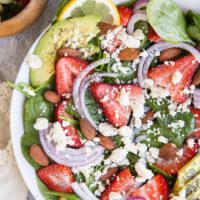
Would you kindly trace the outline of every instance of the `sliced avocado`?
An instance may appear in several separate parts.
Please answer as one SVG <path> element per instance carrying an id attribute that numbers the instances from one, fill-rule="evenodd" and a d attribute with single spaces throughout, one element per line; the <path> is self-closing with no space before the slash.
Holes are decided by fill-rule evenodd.
<path id="1" fill-rule="evenodd" d="M 71 36 L 70 30 L 74 30 L 74 27 L 79 27 L 80 31 L 80 34 L 86 35 L 91 33 L 95 29 L 97 24 L 100 20 L 100 18 L 95 16 L 89 16 L 88 14 L 88 16 L 70 19 L 57 22 L 57 23 L 50 27 L 48 31 L 43 35 L 34 51 L 34 54 L 39 56 L 42 61 L 42 67 L 37 69 L 31 69 L 30 74 L 31 85 L 34 87 L 37 87 L 48 80 L 54 73 L 55 71 L 55 63 L 57 51 L 62 47 L 63 43 L 67 41 Z"/>
<path id="2" fill-rule="evenodd" d="M 177 181 L 176 182 L 174 186 L 173 191 L 176 194 L 178 194 L 180 190 L 184 187 L 184 185 L 198 174 L 200 173 L 200 153 L 198 154 L 183 167 L 178 173 Z"/>
<path id="3" fill-rule="evenodd" d="M 197 190 L 191 194 L 187 197 L 186 196 L 186 200 L 200 200 L 200 189 Z"/>

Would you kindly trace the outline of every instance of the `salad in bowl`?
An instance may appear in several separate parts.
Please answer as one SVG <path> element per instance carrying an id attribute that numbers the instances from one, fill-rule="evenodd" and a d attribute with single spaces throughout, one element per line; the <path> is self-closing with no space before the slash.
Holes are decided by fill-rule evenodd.
<path id="1" fill-rule="evenodd" d="M 30 68 L 29 73 L 30 80 L 29 84 L 21 82 L 14 84 L 7 82 L 12 87 L 18 90 L 27 97 L 24 103 L 24 133 L 21 139 L 21 151 L 26 159 L 35 170 L 38 184 L 45 199 L 74 200 L 122 200 L 198 200 L 200 196 L 200 156 L 199 152 L 200 140 L 200 71 L 199 67 L 200 59 L 199 45 L 200 39 L 200 15 L 190 10 L 185 14 L 172 0 L 137 0 L 118 1 L 104 0 L 64 0 L 57 11 L 56 17 L 52 23 L 37 41 L 33 51 L 28 53 L 25 61 Z"/>

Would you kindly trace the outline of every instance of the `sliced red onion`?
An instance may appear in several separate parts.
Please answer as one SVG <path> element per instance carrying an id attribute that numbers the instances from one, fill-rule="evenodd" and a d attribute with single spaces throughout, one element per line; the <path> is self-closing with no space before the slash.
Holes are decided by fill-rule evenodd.
<path id="1" fill-rule="evenodd" d="M 79 185 L 81 188 L 87 195 L 90 200 L 99 200 L 89 189 L 86 184 L 87 183 L 80 183 Z"/>
<path id="2" fill-rule="evenodd" d="M 144 80 L 148 78 L 148 72 L 150 65 L 154 58 L 154 53 L 156 52 L 160 52 L 166 49 L 171 48 L 180 48 L 185 50 L 191 53 L 199 63 L 200 61 L 200 53 L 197 49 L 190 45 L 186 43 L 174 44 L 163 42 L 159 42 L 150 47 L 147 51 L 148 56 L 147 57 L 143 57 L 140 61 L 138 71 L 138 81 L 141 87 L 144 87 Z"/>
<path id="3" fill-rule="evenodd" d="M 80 88 L 82 80 L 89 74 L 92 70 L 101 65 L 108 64 L 110 62 L 110 58 L 105 58 L 94 62 L 91 64 L 86 68 L 82 71 L 76 79 L 73 86 L 73 96 L 75 105 L 77 109 L 77 110 L 81 116 L 83 116 L 83 112 L 80 102 L 79 96 L 80 92 Z"/>
<path id="4" fill-rule="evenodd" d="M 129 21 L 127 28 L 127 30 L 128 34 L 132 34 L 134 31 L 134 27 L 137 22 L 142 20 L 143 21 L 147 21 L 147 16 L 145 11 L 144 10 L 140 10 L 133 14 Z"/>
<path id="5" fill-rule="evenodd" d="M 127 200 L 147 200 L 145 198 L 137 196 L 133 197 L 129 197 L 125 199 Z"/>
<path id="6" fill-rule="evenodd" d="M 200 89 L 196 88 L 194 92 L 193 99 L 194 100 L 193 103 L 195 108 L 200 109 Z"/>
<path id="7" fill-rule="evenodd" d="M 133 8 L 134 12 L 141 9 L 146 7 L 148 3 L 148 0 L 138 0 L 134 5 L 134 10 Z"/>
<path id="8" fill-rule="evenodd" d="M 67 165 L 68 166 L 73 167 L 77 167 L 86 165 L 91 163 L 99 159 L 99 157 L 103 154 L 104 150 L 104 148 L 99 145 L 95 144 L 92 146 L 91 147 L 85 146 L 81 148 L 77 149 L 67 148 L 63 151 L 58 151 L 55 149 L 55 145 L 53 142 L 49 142 L 46 137 L 49 134 L 51 127 L 50 125 L 49 128 L 44 130 L 40 131 L 39 132 L 40 141 L 44 150 L 49 157 L 54 161 L 59 164 Z"/>
<path id="9" fill-rule="evenodd" d="M 88 89 L 88 86 L 89 88 L 91 82 L 95 81 L 99 81 L 103 78 L 101 77 L 111 77 L 115 78 L 119 75 L 118 74 L 112 73 L 94 73 L 90 80 L 90 78 L 85 78 L 82 82 L 80 92 L 80 103 L 83 111 L 83 115 L 82 117 L 88 120 L 93 127 L 97 130 L 98 130 L 98 127 L 96 123 L 92 118 L 89 113 L 86 107 L 85 98 L 85 94 Z"/>
<path id="10" fill-rule="evenodd" d="M 71 186 L 74 192 L 83 200 L 88 200 L 88 196 L 87 195 L 82 189 L 77 182 L 75 182 L 71 184 Z"/>

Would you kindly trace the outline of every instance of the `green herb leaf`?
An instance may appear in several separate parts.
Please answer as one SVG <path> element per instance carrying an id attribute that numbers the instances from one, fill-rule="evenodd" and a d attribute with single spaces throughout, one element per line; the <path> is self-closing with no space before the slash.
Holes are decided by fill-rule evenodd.
<path id="1" fill-rule="evenodd" d="M 139 157 L 138 156 L 134 154 L 129 152 L 127 155 L 127 159 L 129 160 L 130 165 L 128 166 L 132 174 L 133 175 L 137 175 L 137 172 L 135 170 L 135 165 L 139 159 Z"/>
<path id="2" fill-rule="evenodd" d="M 68 200 L 80 200 L 80 198 L 75 194 L 64 193 L 52 191 L 45 191 L 47 192 L 45 193 L 50 195 L 62 197 Z"/>
<path id="3" fill-rule="evenodd" d="M 186 22 L 183 14 L 180 8 L 171 0 L 152 0 L 148 3 L 147 8 L 147 13 L 148 19 L 151 25 L 161 38 L 168 42 L 173 43 L 187 42 L 190 43 L 194 44 L 194 43 L 189 37 L 186 31 Z"/>

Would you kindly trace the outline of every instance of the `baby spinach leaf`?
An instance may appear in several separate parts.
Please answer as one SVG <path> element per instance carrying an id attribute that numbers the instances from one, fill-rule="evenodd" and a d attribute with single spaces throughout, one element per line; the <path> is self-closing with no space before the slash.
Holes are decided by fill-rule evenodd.
<path id="1" fill-rule="evenodd" d="M 53 113 L 54 105 L 46 101 L 43 96 L 38 94 L 37 96 L 31 97 L 26 101 L 25 105 L 24 122 L 25 132 L 28 133 L 37 133 L 37 129 L 36 131 L 33 126 L 38 118 L 42 117 L 47 118 L 50 122 L 53 118 Z"/>
<path id="2" fill-rule="evenodd" d="M 200 29 L 196 26 L 189 26 L 187 29 L 187 31 L 190 36 L 191 37 L 199 41 L 200 41 Z"/>
<path id="3" fill-rule="evenodd" d="M 74 174 L 74 178 L 76 182 L 81 183 L 81 182 L 85 182 L 85 178 L 83 174 L 80 172 L 81 173 Z"/>
<path id="4" fill-rule="evenodd" d="M 80 118 L 80 116 L 76 108 L 75 109 L 75 104 L 73 99 L 72 98 L 67 106 L 66 111 L 66 112 L 71 115 L 78 119 Z"/>
<path id="5" fill-rule="evenodd" d="M 21 139 L 21 149 L 22 153 L 28 162 L 36 169 L 40 168 L 41 166 L 32 159 L 29 153 L 29 150 L 32 144 L 40 144 L 40 142 L 39 137 L 37 133 L 26 133 L 28 134 L 24 134 Z"/>
<path id="6" fill-rule="evenodd" d="M 129 152 L 127 155 L 127 159 L 129 160 L 130 165 L 128 166 L 130 170 L 132 175 L 137 175 L 137 173 L 135 169 L 135 165 L 139 159 L 139 157 L 138 156 L 134 154 Z"/>
<path id="7" fill-rule="evenodd" d="M 75 194 L 66 193 L 51 191 L 46 191 L 46 194 L 52 195 L 53 196 L 62 197 L 68 200 L 80 200 L 80 198 Z"/>
<path id="8" fill-rule="evenodd" d="M 148 3 L 147 8 L 147 14 L 149 22 L 151 25 L 161 38 L 168 42 L 173 43 L 187 42 L 190 43 L 194 44 L 192 40 L 189 37 L 186 31 L 186 22 L 183 14 L 180 8 L 171 0 L 152 0 Z"/>
<path id="9" fill-rule="evenodd" d="M 146 99 L 146 105 L 150 107 L 154 112 L 162 111 L 162 113 L 164 113 L 168 112 L 168 104 L 166 100 L 161 101 L 158 105 L 158 103 L 156 98 L 148 98 L 150 99 Z"/>

